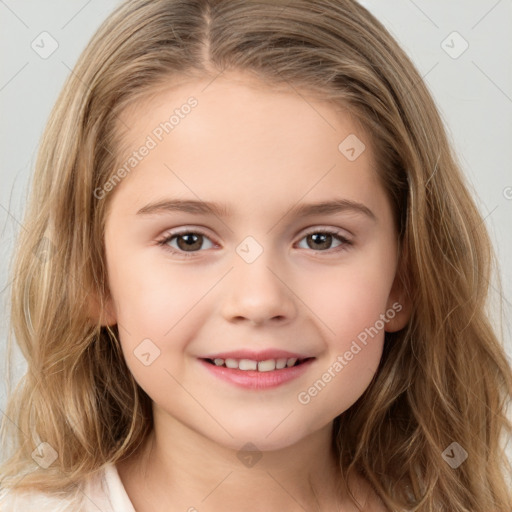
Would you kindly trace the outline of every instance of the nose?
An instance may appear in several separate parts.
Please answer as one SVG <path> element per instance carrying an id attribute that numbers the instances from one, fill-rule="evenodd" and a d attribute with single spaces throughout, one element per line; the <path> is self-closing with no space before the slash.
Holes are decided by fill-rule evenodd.
<path id="1" fill-rule="evenodd" d="M 297 313 L 297 304 L 290 279 L 286 274 L 276 270 L 275 259 L 264 251 L 255 261 L 249 263 L 241 259 L 235 260 L 235 267 L 226 280 L 226 291 L 222 305 L 222 315 L 228 322 L 250 322 L 254 324 L 263 324 L 270 321 L 285 324 L 294 319 Z"/>

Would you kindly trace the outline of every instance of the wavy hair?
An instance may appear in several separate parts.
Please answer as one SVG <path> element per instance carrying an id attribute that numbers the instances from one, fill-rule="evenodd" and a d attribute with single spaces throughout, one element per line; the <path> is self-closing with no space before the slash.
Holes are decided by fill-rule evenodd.
<path id="1" fill-rule="evenodd" d="M 333 446 L 345 479 L 355 472 L 364 475 L 390 511 L 511 512 L 510 467 L 503 444 L 512 431 L 506 411 L 512 395 L 512 371 L 502 344 L 503 334 L 492 325 L 488 294 L 493 271 L 499 275 L 490 238 L 452 148 L 433 99 L 414 65 L 381 23 L 360 4 L 348 0 L 131 0 L 120 4 L 96 32 L 71 72 L 53 109 L 40 144 L 27 211 L 14 258 L 10 339 L 15 338 L 29 366 L 26 373 L 12 392 L 2 426 L 4 449 L 9 456 L 0 468 L 1 486 L 64 493 L 108 462 L 115 462 L 135 451 L 152 429 L 151 401 L 131 375 L 119 346 L 117 326 L 106 327 L 90 315 L 88 305 L 93 298 L 101 311 L 108 295 L 103 229 L 110 196 L 101 201 L 93 194 L 110 180 L 120 162 L 123 130 L 119 118 L 125 108 L 176 81 L 217 76 L 230 69 L 250 73 L 272 88 L 287 84 L 346 109 L 370 133 L 380 179 L 392 204 L 399 232 L 400 256 L 399 276 L 407 291 L 412 311 L 408 325 L 399 332 L 386 334 L 380 366 L 371 383 L 356 403 L 334 420 Z M 39 468 L 30 455 L 41 441 L 51 444 L 59 458 L 46 469 Z M 468 457 L 456 470 L 444 461 L 443 452 L 455 441 L 466 450 Z"/>

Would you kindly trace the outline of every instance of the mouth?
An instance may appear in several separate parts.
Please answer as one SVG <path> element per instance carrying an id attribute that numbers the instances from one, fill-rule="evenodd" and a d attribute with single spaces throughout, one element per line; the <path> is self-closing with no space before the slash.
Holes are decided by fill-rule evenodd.
<path id="1" fill-rule="evenodd" d="M 259 360 L 243 358 L 237 359 L 233 358 L 209 357 L 199 359 L 204 368 L 215 377 L 239 388 L 250 390 L 254 392 L 273 389 L 299 378 L 307 372 L 309 367 L 315 362 L 315 357 L 298 358 L 294 357 L 280 357 L 271 360 L 268 355 L 264 357 L 256 356 Z"/>
<path id="2" fill-rule="evenodd" d="M 301 358 L 290 357 L 292 358 L 285 358 L 269 359 L 258 361 L 252 359 L 216 358 L 203 358 L 202 360 L 211 365 L 221 368 L 225 368 L 244 371 L 269 372 L 276 372 L 303 365 L 303 364 L 316 358 L 313 357 Z"/>

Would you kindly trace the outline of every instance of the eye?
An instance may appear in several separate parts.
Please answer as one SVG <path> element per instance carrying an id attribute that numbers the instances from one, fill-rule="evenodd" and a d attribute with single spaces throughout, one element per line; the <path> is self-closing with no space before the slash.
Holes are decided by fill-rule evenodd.
<path id="1" fill-rule="evenodd" d="M 308 248 L 312 248 L 317 252 L 325 252 L 329 250 L 333 241 L 338 240 L 339 244 L 331 252 L 337 252 L 348 249 L 346 248 L 353 243 L 340 233 L 342 232 L 321 229 L 317 229 L 306 234 L 301 240 L 306 240 Z"/>
<path id="2" fill-rule="evenodd" d="M 190 230 L 188 231 L 184 231 L 177 233 L 167 233 L 163 239 L 157 241 L 157 244 L 167 250 L 175 254 L 179 254 L 189 258 L 193 255 L 189 253 L 199 252 L 198 251 L 203 244 L 204 240 L 207 240 L 211 242 L 207 236 L 203 232 Z M 170 244 L 173 243 L 176 238 L 177 247 Z"/>

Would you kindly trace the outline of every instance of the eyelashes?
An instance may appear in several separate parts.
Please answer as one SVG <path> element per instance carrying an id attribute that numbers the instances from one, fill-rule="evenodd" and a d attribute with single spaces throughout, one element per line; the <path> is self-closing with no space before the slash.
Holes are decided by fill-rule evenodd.
<path id="1" fill-rule="evenodd" d="M 204 250 L 182 250 L 185 248 L 192 248 L 203 245 L 205 239 L 214 245 L 206 234 L 200 230 L 196 229 L 190 229 L 177 232 L 170 232 L 165 234 L 163 238 L 156 241 L 157 245 L 162 247 L 164 250 L 180 257 L 188 258 L 197 257 L 199 252 L 204 252 Z M 307 249 L 316 254 L 328 253 L 330 255 L 345 251 L 353 245 L 352 241 L 347 238 L 339 231 L 321 228 L 308 231 L 299 240 L 299 242 L 306 239 Z M 319 244 L 323 246 L 330 245 L 336 241 L 340 244 L 333 248 L 320 248 L 320 251 L 310 247 Z M 182 242 L 178 247 L 173 247 L 169 244 L 175 239 Z"/>
<path id="2" fill-rule="evenodd" d="M 185 251 L 171 247 L 169 244 L 173 239 L 186 239 L 193 243 L 197 243 L 197 238 L 201 242 L 203 238 L 209 240 L 206 234 L 200 231 L 187 230 L 175 233 L 170 233 L 156 243 L 161 246 L 166 250 L 172 253 L 180 255 L 186 257 L 194 257 L 195 253 L 203 251 Z M 196 240 L 192 239 L 195 235 Z"/>

